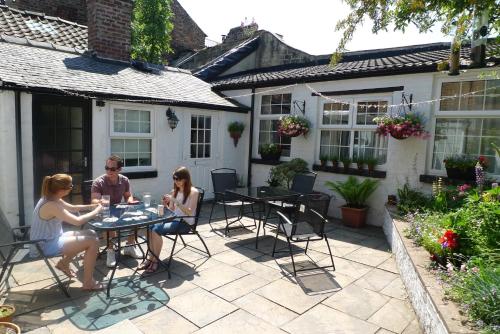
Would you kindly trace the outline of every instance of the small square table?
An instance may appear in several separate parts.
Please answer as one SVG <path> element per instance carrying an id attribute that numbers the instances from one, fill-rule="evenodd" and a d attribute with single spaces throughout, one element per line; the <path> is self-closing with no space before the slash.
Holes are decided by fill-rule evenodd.
<path id="1" fill-rule="evenodd" d="M 121 258 L 121 231 L 127 231 L 140 228 L 146 228 L 151 225 L 172 220 L 177 216 L 169 209 L 165 208 L 163 216 L 159 216 L 156 211 L 156 208 L 147 208 L 142 204 L 133 205 L 125 204 L 120 204 L 110 207 L 110 217 L 116 217 L 117 221 L 111 221 L 103 217 L 89 221 L 88 224 L 96 231 L 106 232 L 117 231 L 117 243 L 112 242 L 117 246 L 117 259 L 112 271 L 107 287 L 107 296 L 109 299 L 111 285 L 118 263 Z M 144 242 L 140 243 L 146 243 L 148 247 L 146 255 L 150 252 L 149 241 L 149 235 L 150 231 L 148 229 L 147 234 Z M 168 268 L 168 273 L 170 277 L 170 268 Z"/>
<path id="2" fill-rule="evenodd" d="M 245 200 L 252 201 L 260 204 L 263 206 L 263 210 L 258 210 L 259 213 L 258 224 L 255 247 L 258 248 L 258 244 L 259 234 L 262 222 L 262 214 L 265 213 L 265 203 L 271 201 L 281 201 L 292 200 L 296 198 L 301 195 L 300 193 L 283 188 L 264 186 L 258 187 L 236 188 L 226 190 L 226 192 L 237 197 L 241 198 Z"/>

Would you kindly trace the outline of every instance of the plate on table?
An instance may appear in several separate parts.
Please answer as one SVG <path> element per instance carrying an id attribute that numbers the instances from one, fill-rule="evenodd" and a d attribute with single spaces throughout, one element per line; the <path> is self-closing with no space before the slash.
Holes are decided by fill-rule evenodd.
<path id="1" fill-rule="evenodd" d="M 117 221 L 118 221 L 119 218 L 117 217 L 106 217 L 108 218 L 104 218 L 103 221 L 103 222 L 108 223 L 113 223 Z"/>
<path id="2" fill-rule="evenodd" d="M 138 210 L 136 211 L 130 211 L 125 213 L 125 215 L 132 216 L 139 216 L 143 215 L 143 211 Z"/>

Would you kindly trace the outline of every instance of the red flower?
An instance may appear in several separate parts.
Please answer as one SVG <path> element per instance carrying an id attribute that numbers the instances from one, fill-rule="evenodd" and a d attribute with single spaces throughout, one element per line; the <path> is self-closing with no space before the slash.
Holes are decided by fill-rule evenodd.
<path id="1" fill-rule="evenodd" d="M 453 232 L 453 230 L 447 230 L 443 235 L 438 241 L 441 245 L 443 249 L 448 249 L 453 250 L 457 248 L 458 246 L 458 237 L 459 237 L 457 233 Z"/>

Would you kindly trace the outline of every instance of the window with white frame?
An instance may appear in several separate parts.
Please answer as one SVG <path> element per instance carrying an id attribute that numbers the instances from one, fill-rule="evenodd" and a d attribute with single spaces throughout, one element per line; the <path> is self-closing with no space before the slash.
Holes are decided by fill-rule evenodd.
<path id="1" fill-rule="evenodd" d="M 433 147 L 431 168 L 435 170 L 444 170 L 444 159 L 452 155 L 485 156 L 488 161 L 487 171 L 496 175 L 500 175 L 500 162 L 493 148 L 492 143 L 500 147 L 500 80 L 473 80 L 469 81 L 447 82 L 441 84 L 441 99 L 435 118 L 434 142 Z"/>
<path id="2" fill-rule="evenodd" d="M 190 152 L 190 158 L 211 158 L 211 140 L 212 120 L 212 116 L 195 115 L 191 115 L 191 129 Z"/>
<path id="3" fill-rule="evenodd" d="M 335 156 L 340 159 L 347 157 L 354 159 L 359 157 L 368 158 L 377 158 L 380 164 L 385 164 L 387 157 L 387 150 L 388 138 L 379 136 L 375 133 L 376 125 L 372 119 L 387 112 L 387 108 L 389 104 L 389 98 L 363 99 L 365 98 L 350 99 L 343 97 L 341 101 L 332 103 L 328 102 L 323 104 L 322 113 L 322 120 L 320 138 L 320 150 L 319 155 Z"/>
<path id="4" fill-rule="evenodd" d="M 279 118 L 283 115 L 290 114 L 291 108 L 291 94 L 289 93 L 284 94 L 262 95 L 259 117 L 259 136 L 258 138 L 259 146 L 265 144 L 277 144 L 281 146 L 282 150 L 282 156 L 290 157 L 291 145 L 291 138 L 285 137 L 281 137 L 278 133 Z"/>
<path id="5" fill-rule="evenodd" d="M 112 111 L 111 149 L 111 153 L 122 157 L 124 163 L 124 167 L 152 167 L 152 148 L 151 111 L 147 110 L 141 110 L 121 109 L 117 108 Z"/>

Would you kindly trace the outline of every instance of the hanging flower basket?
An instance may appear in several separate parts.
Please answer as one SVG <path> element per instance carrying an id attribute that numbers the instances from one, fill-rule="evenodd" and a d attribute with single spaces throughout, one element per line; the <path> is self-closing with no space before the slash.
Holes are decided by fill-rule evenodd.
<path id="1" fill-rule="evenodd" d="M 376 133 L 383 136 L 390 136 L 396 139 L 401 140 L 411 137 L 415 137 L 425 139 L 429 137 L 429 133 L 424 128 L 422 117 L 416 113 L 404 113 L 393 116 L 394 115 L 385 115 L 380 117 L 376 117 L 373 121 L 377 124 L 377 128 Z"/>
<path id="2" fill-rule="evenodd" d="M 236 147 L 240 138 L 245 127 L 245 123 L 235 121 L 228 124 L 228 131 L 230 134 L 230 136 L 233 140 L 234 146 Z"/>
<path id="3" fill-rule="evenodd" d="M 289 137 L 296 137 L 302 135 L 306 136 L 310 129 L 310 124 L 309 120 L 304 117 L 297 115 L 289 115 L 281 117 L 278 128 L 278 132 L 280 136 Z"/>

